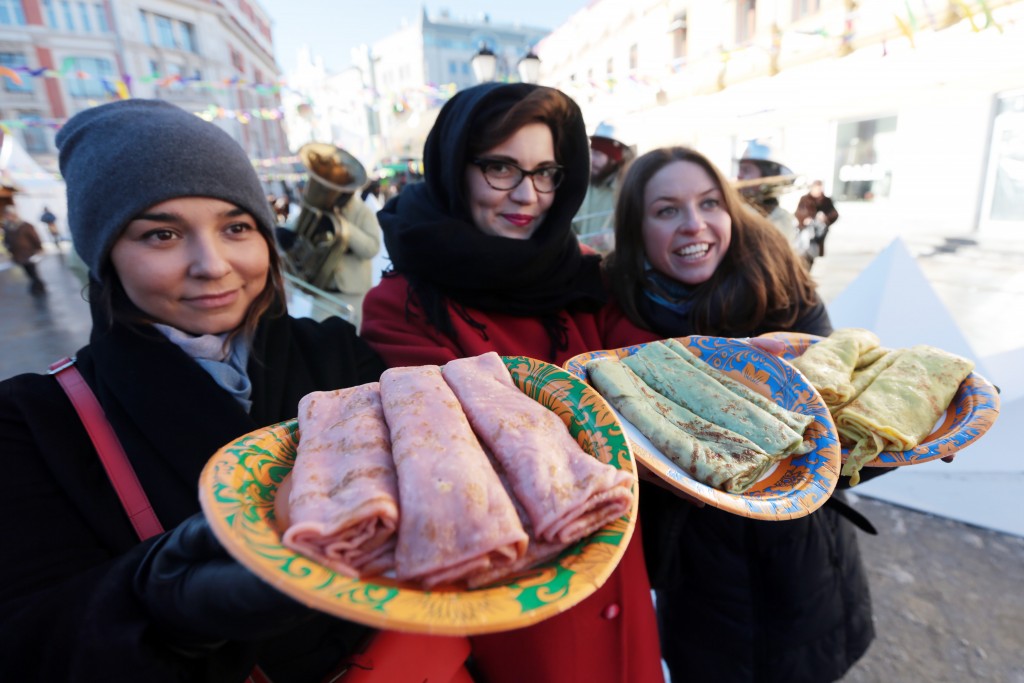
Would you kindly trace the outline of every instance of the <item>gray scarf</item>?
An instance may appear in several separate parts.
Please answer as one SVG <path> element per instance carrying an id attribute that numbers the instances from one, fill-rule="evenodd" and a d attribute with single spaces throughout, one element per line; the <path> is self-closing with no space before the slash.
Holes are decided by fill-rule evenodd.
<path id="1" fill-rule="evenodd" d="M 236 340 L 226 352 L 224 348 L 224 341 L 226 334 L 195 336 L 164 324 L 154 324 L 154 327 L 191 357 L 212 377 L 217 384 L 234 397 L 248 413 L 251 407 L 250 397 L 252 386 L 246 371 L 250 345 L 243 340 Z"/>

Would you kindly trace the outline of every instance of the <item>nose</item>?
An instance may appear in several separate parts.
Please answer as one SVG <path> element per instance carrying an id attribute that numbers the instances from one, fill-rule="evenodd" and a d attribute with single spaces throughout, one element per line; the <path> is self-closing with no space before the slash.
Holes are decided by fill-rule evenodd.
<path id="1" fill-rule="evenodd" d="M 191 251 L 191 261 L 189 273 L 192 277 L 207 279 L 217 279 L 223 277 L 231 272 L 232 268 L 225 252 L 227 245 L 215 237 L 205 236 L 196 236 Z"/>
<path id="2" fill-rule="evenodd" d="M 694 234 L 700 231 L 704 226 L 704 221 L 700 212 L 696 206 L 687 206 L 680 211 L 678 231 L 685 234 Z"/>
<path id="3" fill-rule="evenodd" d="M 510 192 L 510 198 L 517 203 L 523 205 L 531 204 L 538 201 L 538 194 L 534 186 L 532 177 L 524 176 L 523 180 L 514 188 Z"/>

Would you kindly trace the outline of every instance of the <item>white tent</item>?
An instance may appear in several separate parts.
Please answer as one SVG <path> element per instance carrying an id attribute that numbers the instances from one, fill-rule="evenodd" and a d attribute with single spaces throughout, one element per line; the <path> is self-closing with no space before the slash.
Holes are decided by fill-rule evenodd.
<path id="1" fill-rule="evenodd" d="M 904 244 L 898 237 L 828 306 L 834 327 L 862 327 L 874 331 L 886 347 L 901 347 L 927 343 L 974 360 L 977 372 L 1000 388 L 1001 411 L 994 425 L 984 436 L 958 454 L 953 463 L 937 461 L 905 467 L 854 488 L 852 492 L 999 531 L 1024 536 L 1024 498 L 1020 493 L 1024 484 L 1024 459 L 1019 457 L 1021 425 L 1024 418 L 1024 347 L 979 359 Z"/>
<path id="2" fill-rule="evenodd" d="M 41 237 L 46 238 L 45 226 L 41 225 L 39 218 L 47 206 L 57 217 L 62 231 L 66 236 L 66 199 L 64 183 L 41 167 L 24 149 L 13 135 L 0 133 L 0 177 L 5 185 L 13 186 L 16 190 L 14 201 L 20 217 L 36 225 Z"/>

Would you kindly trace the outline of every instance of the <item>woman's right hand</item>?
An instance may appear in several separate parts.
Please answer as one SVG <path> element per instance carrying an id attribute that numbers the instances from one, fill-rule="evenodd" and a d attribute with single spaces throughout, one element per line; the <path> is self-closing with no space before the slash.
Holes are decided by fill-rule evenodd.
<path id="1" fill-rule="evenodd" d="M 187 519 L 174 529 L 162 535 L 148 551 L 137 569 L 133 582 L 136 593 L 148 609 L 156 626 L 178 645 L 200 647 L 228 640 L 255 640 L 276 636 L 311 616 L 313 612 L 270 586 L 232 558 L 218 542 L 205 518 L 199 513 Z"/>

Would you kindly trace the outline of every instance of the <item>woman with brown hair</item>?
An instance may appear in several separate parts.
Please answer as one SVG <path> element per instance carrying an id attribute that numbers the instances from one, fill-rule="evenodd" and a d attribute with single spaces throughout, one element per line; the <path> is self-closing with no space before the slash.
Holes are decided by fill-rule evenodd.
<path id="1" fill-rule="evenodd" d="M 661 488 L 646 485 L 641 495 L 644 545 L 656 595 L 661 644 L 673 680 L 735 682 L 774 681 L 820 683 L 839 679 L 866 650 L 874 635 L 868 586 L 852 526 L 835 511 L 846 506 L 834 502 L 806 517 L 787 521 L 762 521 L 742 517 L 711 506 L 696 507 Z M 616 208 L 616 251 L 607 258 L 607 277 L 625 315 L 606 338 L 609 348 L 693 334 L 746 338 L 770 331 L 796 331 L 828 336 L 831 330 L 828 314 L 799 258 L 776 228 L 752 211 L 712 163 L 694 150 L 672 147 L 657 149 L 637 158 L 627 173 Z"/>
<path id="2" fill-rule="evenodd" d="M 535 85 L 490 83 L 458 92 L 442 109 L 425 143 L 424 183 L 409 185 L 378 214 L 393 268 L 365 298 L 362 335 L 390 365 L 436 364 L 493 351 L 503 355 L 523 355 L 558 364 L 584 351 L 602 348 L 597 315 L 606 301 L 598 256 L 582 252 L 570 225 L 586 193 L 589 174 L 588 141 L 579 107 L 560 91 Z M 472 666 L 486 682 L 627 681 L 642 683 L 662 680 L 654 614 L 641 549 L 635 535 L 617 569 L 593 595 L 566 612 L 529 627 L 472 639 Z"/>

